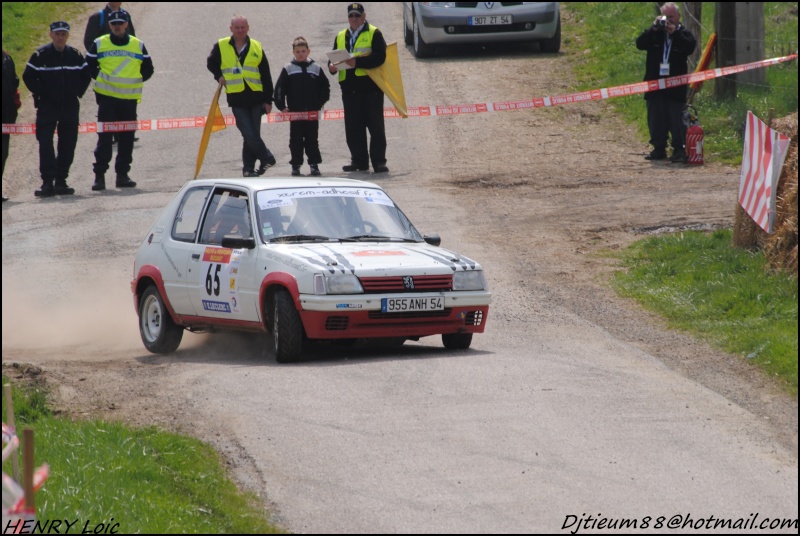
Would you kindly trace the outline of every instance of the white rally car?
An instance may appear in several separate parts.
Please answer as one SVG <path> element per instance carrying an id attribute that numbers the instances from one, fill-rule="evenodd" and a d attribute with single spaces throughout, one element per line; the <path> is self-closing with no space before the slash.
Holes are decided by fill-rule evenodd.
<path id="1" fill-rule="evenodd" d="M 412 340 L 439 334 L 446 349 L 467 349 L 474 334 L 484 332 L 491 297 L 481 265 L 473 260 L 439 247 L 439 236 L 423 237 L 386 193 L 376 184 L 348 179 L 271 178 L 265 179 L 205 179 L 188 182 L 155 221 L 137 252 L 131 285 L 144 347 L 155 353 L 169 353 L 178 349 L 184 330 L 198 332 L 228 329 L 272 333 L 276 360 L 287 363 L 301 358 L 304 340 L 351 341 L 361 339 Z"/>

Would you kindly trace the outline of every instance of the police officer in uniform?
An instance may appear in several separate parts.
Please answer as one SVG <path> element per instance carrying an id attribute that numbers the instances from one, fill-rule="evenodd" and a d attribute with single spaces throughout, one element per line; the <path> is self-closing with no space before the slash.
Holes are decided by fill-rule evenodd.
<path id="1" fill-rule="evenodd" d="M 91 81 L 88 65 L 81 53 L 75 48 L 67 45 L 70 27 L 66 21 L 57 21 L 50 24 L 51 43 L 41 47 L 31 56 L 23 73 L 23 81 L 32 94 L 37 111 L 36 120 L 36 136 L 39 146 L 40 172 L 43 186 L 33 194 L 38 197 L 49 197 L 55 195 L 71 195 L 75 192 L 66 182 L 73 159 L 78 137 L 79 115 L 79 99 L 83 96 Z M 53 138 L 58 131 L 58 152 L 54 151 Z"/>
<path id="2" fill-rule="evenodd" d="M 328 68 L 331 74 L 338 74 L 344 108 L 346 141 L 351 154 L 351 163 L 342 167 L 345 172 L 368 170 L 370 159 L 375 173 L 382 173 L 390 171 L 386 165 L 386 141 L 383 112 L 384 104 L 384 95 L 382 91 L 368 75 L 365 70 L 378 67 L 385 62 L 387 45 L 381 31 L 367 21 L 364 6 L 359 3 L 352 3 L 347 6 L 349 26 L 340 32 L 335 39 L 333 49 L 345 49 L 355 57 L 346 61 L 349 69 L 340 69 L 329 61 Z M 367 149 L 367 130 L 370 134 L 369 151 Z"/>
<path id="3" fill-rule="evenodd" d="M 108 15 L 112 33 L 98 38 L 92 45 L 87 55 L 87 59 L 92 77 L 96 79 L 94 89 L 98 106 L 98 122 L 137 121 L 137 106 L 141 99 L 143 83 L 152 77 L 154 70 L 152 60 L 143 42 L 127 33 L 128 20 L 127 13 L 118 11 Z M 135 130 L 117 132 L 118 151 L 115 163 L 116 186 L 122 188 L 135 187 L 136 183 L 128 176 L 131 167 Z M 99 133 L 94 166 L 95 180 L 91 190 L 98 191 L 105 190 L 105 175 L 112 157 L 113 133 Z"/>

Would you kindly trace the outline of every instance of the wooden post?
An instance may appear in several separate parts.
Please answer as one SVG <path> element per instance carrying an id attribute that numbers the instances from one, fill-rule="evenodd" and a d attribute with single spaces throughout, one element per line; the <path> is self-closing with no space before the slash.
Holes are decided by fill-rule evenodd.
<path id="1" fill-rule="evenodd" d="M 6 412 L 6 421 L 9 427 L 15 428 L 15 418 L 13 404 L 11 385 L 9 384 L 4 384 L 4 392 Z M 20 481 L 20 477 L 18 456 L 15 452 L 12 456 L 12 469 L 14 480 L 18 482 Z"/>
<path id="2" fill-rule="evenodd" d="M 703 40 L 701 23 L 702 21 L 702 2 L 684 2 L 682 19 L 683 23 L 689 31 L 696 39 L 698 44 L 695 50 L 689 57 L 689 72 L 693 72 L 696 68 L 700 60 L 702 53 L 702 44 Z"/>
<path id="3" fill-rule="evenodd" d="M 23 487 L 25 495 L 24 500 L 25 508 L 27 513 L 35 512 L 34 472 L 34 434 L 33 429 L 29 427 L 25 427 L 23 431 Z"/>
<path id="4" fill-rule="evenodd" d="M 716 50 L 716 67 L 728 67 L 736 64 L 736 2 L 715 2 L 715 26 L 718 39 Z M 719 100 L 734 100 L 737 95 L 737 75 L 727 75 L 715 79 L 715 98 Z"/>

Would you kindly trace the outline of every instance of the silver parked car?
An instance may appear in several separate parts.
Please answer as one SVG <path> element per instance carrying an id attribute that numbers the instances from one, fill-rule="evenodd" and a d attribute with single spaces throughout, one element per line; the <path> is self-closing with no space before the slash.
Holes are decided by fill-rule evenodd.
<path id="1" fill-rule="evenodd" d="M 403 2 L 405 44 L 412 46 L 416 58 L 425 58 L 434 55 L 436 45 L 455 44 L 482 44 L 504 42 L 538 42 L 542 52 L 559 52 L 561 43 L 561 30 L 559 2 Z"/>

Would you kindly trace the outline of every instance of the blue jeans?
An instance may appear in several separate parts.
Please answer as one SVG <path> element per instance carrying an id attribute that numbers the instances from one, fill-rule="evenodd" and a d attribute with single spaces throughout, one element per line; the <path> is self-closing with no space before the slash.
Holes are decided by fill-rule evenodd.
<path id="1" fill-rule="evenodd" d="M 260 105 L 252 107 L 231 107 L 236 121 L 236 125 L 243 137 L 242 159 L 243 165 L 243 171 L 254 171 L 257 158 L 263 164 L 272 158 L 274 158 L 262 139 L 260 133 L 261 115 L 263 107 Z"/>

